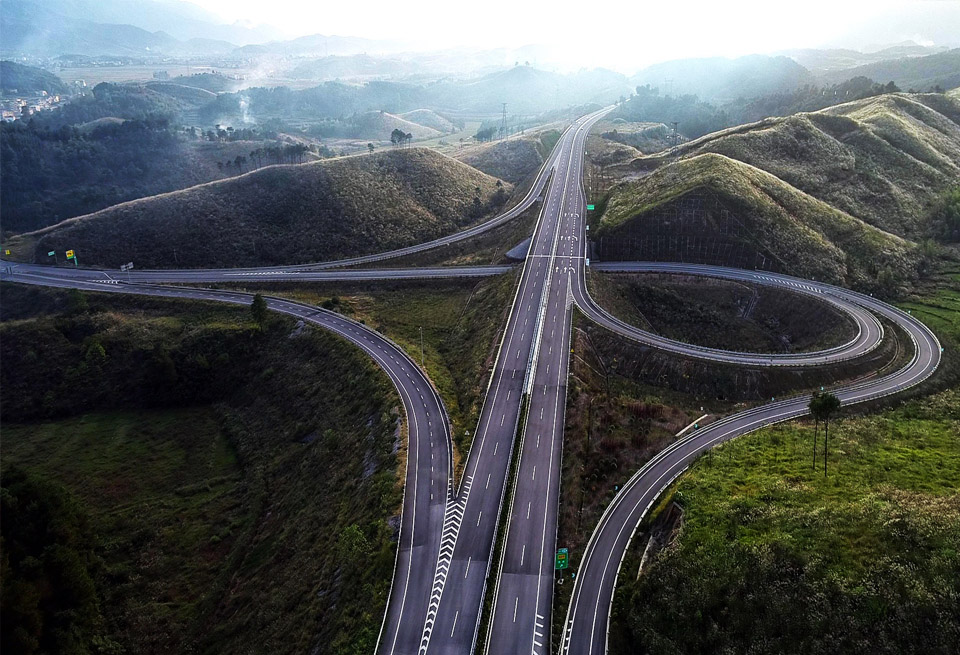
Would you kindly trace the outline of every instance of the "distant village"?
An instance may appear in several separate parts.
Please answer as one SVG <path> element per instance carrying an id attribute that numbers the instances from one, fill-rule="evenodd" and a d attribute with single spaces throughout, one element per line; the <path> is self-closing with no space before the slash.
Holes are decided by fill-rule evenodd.
<path id="1" fill-rule="evenodd" d="M 70 96 L 57 94 L 52 95 L 45 91 L 40 91 L 39 94 L 19 95 L 16 89 L 7 89 L 0 103 L 0 114 L 2 121 L 7 122 L 13 121 L 19 118 L 27 118 L 35 113 L 52 109 L 67 101 Z M 74 84 L 75 92 L 82 93 L 87 86 L 84 80 L 76 80 Z"/>

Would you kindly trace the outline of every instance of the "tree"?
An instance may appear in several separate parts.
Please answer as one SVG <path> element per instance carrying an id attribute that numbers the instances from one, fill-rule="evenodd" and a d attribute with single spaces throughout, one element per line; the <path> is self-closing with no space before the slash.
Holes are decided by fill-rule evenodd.
<path id="1" fill-rule="evenodd" d="M 813 442 L 813 457 L 812 461 L 813 469 L 815 472 L 816 464 L 816 449 L 819 431 L 820 413 L 820 408 L 822 403 L 821 398 L 822 391 L 815 391 L 812 396 L 808 408 L 815 421 L 815 430 Z"/>
<path id="2" fill-rule="evenodd" d="M 396 127 L 391 133 L 391 143 L 395 146 L 401 145 L 406 135 L 403 131 Z"/>
<path id="3" fill-rule="evenodd" d="M 368 143 L 367 146 L 368 152 L 372 154 L 374 152 L 375 148 L 374 144 L 372 143 Z"/>
<path id="4" fill-rule="evenodd" d="M 234 158 L 234 163 L 238 169 L 241 174 L 243 173 L 243 165 L 247 162 L 247 158 L 242 155 L 237 155 L 235 159 Z"/>
<path id="5" fill-rule="evenodd" d="M 829 425 L 830 417 L 841 407 L 841 401 L 837 396 L 829 392 L 821 392 L 814 395 L 811 401 L 810 409 L 816 420 L 822 420 L 824 423 L 825 434 L 824 445 L 824 473 L 826 478 L 827 470 L 828 444 Z"/>
<path id="6" fill-rule="evenodd" d="M 252 315 L 260 330 L 262 331 L 268 315 L 268 310 L 266 301 L 260 293 L 257 293 L 253 299 L 250 307 Z"/>

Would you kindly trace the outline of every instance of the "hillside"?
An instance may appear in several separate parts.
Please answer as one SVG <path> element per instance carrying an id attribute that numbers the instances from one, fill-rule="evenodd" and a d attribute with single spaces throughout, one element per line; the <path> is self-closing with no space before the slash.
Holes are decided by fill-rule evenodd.
<path id="1" fill-rule="evenodd" d="M 813 83 L 814 79 L 809 71 L 792 59 L 781 56 L 750 55 L 733 59 L 719 57 L 675 60 L 656 64 L 641 71 L 630 79 L 633 86 L 643 85 L 662 86 L 669 80 L 663 91 L 671 95 L 695 94 L 702 98 L 721 102 L 779 92 L 789 92 L 803 85 Z"/>
<path id="2" fill-rule="evenodd" d="M 56 75 L 40 68 L 22 65 L 3 59 L 0 63 L 0 83 L 3 93 L 11 93 L 15 92 L 22 95 L 39 94 L 42 90 L 52 95 L 57 94 L 65 94 L 68 90 L 67 85 Z"/>
<path id="3" fill-rule="evenodd" d="M 830 422 L 828 474 L 823 473 L 823 425 L 818 431 L 811 420 L 785 423 L 736 439 L 700 458 L 665 495 L 683 508 L 682 525 L 669 536 L 669 544 L 637 570 L 650 530 L 646 521 L 623 566 L 613 608 L 610 635 L 610 654 L 749 653 L 757 655 L 823 655 L 827 654 L 946 655 L 957 653 L 960 613 L 956 584 L 960 571 L 960 447 L 956 438 L 960 393 L 955 388 L 872 416 L 839 417 Z M 812 460 L 814 439 L 820 440 L 817 465 Z"/>
<path id="4" fill-rule="evenodd" d="M 457 128 L 452 122 L 430 109 L 419 109 L 399 114 L 400 118 L 444 133 L 451 132 L 455 132 Z"/>
<path id="5" fill-rule="evenodd" d="M 475 145 L 467 148 L 455 155 L 458 160 L 499 179 L 515 184 L 520 183 L 538 170 L 544 161 L 537 147 L 537 138 L 513 138 Z"/>
<path id="6" fill-rule="evenodd" d="M 890 291 L 898 282 L 914 276 L 913 245 L 893 235 L 881 231 L 810 196 L 766 172 L 721 155 L 707 154 L 681 160 L 663 167 L 638 182 L 623 183 L 614 188 L 604 210 L 597 235 L 601 259 L 648 259 L 710 263 L 752 268 L 765 268 L 857 287 Z"/>
<path id="7" fill-rule="evenodd" d="M 509 185 L 498 195 L 495 179 L 430 149 L 388 149 L 371 155 L 354 156 L 299 165 L 270 166 L 236 177 L 119 205 L 35 232 L 37 260 L 49 250 L 76 249 L 81 264 L 114 267 L 131 260 L 139 267 L 259 266 L 324 260 L 387 250 L 442 236 L 473 223 L 505 199 Z"/>
<path id="8" fill-rule="evenodd" d="M 325 643 L 319 652 L 372 652 L 389 589 L 402 491 L 397 394 L 386 375 L 362 351 L 329 332 L 308 327 L 298 331 L 293 320 L 275 317 L 260 331 L 246 307 L 106 294 L 89 294 L 5 284 L 1 287 L 4 321 L 1 325 L 3 433 L 4 652 L 220 653 L 231 652 L 305 653 Z M 59 506 L 81 527 L 71 535 L 44 515 Z M 65 542 L 59 552 L 46 547 L 54 538 Z M 64 561 L 72 565 L 68 576 L 59 575 Z M 69 643 L 102 645 L 91 651 Z M 34 502 L 40 511 L 21 511 Z"/>
<path id="9" fill-rule="evenodd" d="M 411 121 L 390 113 L 382 111 L 370 111 L 352 117 L 350 121 L 356 138 L 389 141 L 394 129 L 399 129 L 408 134 L 412 134 L 414 140 L 433 138 L 441 135 L 440 131 Z"/>
<path id="10" fill-rule="evenodd" d="M 904 57 L 871 63 L 841 71 L 834 71 L 823 76 L 826 82 L 838 82 L 858 75 L 885 82 L 892 81 L 904 90 L 931 91 L 937 86 L 944 88 L 952 88 L 960 85 L 960 47 L 944 52 L 916 57 Z"/>
<path id="11" fill-rule="evenodd" d="M 684 156 L 708 153 L 717 153 L 761 168 L 803 191 L 879 228 L 909 238 L 918 238 L 924 234 L 929 209 L 939 196 L 960 178 L 960 100 L 939 94 L 914 95 L 888 94 L 784 118 L 774 118 L 717 132 L 681 146 L 677 153 Z"/>

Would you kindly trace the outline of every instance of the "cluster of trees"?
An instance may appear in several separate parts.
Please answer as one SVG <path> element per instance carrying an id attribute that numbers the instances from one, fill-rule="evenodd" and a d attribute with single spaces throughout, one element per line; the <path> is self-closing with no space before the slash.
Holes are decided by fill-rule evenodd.
<path id="1" fill-rule="evenodd" d="M 179 103 L 172 97 L 140 86 L 122 85 L 103 82 L 94 87 L 91 94 L 81 96 L 51 111 L 38 114 L 31 119 L 40 125 L 54 129 L 64 126 L 77 125 L 101 118 L 112 117 L 135 120 L 165 119 L 173 124 L 179 118 L 181 109 Z"/>
<path id="2" fill-rule="evenodd" d="M 183 166 L 182 145 L 166 118 L 154 118 L 103 125 L 87 133 L 73 126 L 51 127 L 40 121 L 17 121 L 0 125 L 0 207 L 4 230 L 17 232 L 40 228 L 66 218 L 91 212 L 124 201 L 166 191 L 197 182 Z"/>
<path id="3" fill-rule="evenodd" d="M 103 647 L 106 641 L 96 633 L 102 621 L 94 575 L 98 562 L 94 549 L 94 533 L 81 505 L 61 486 L 14 466 L 4 471 L 0 503 L 0 530 L 3 546 L 2 569 L 0 575 L 3 579 L 0 642 L 3 652 L 30 655 L 37 653 L 89 653 L 91 644 L 96 641 Z"/>
<path id="4" fill-rule="evenodd" d="M 409 144 L 412 140 L 414 136 L 410 133 L 406 133 L 396 127 L 391 134 L 391 143 L 395 146 L 403 146 Z M 368 144 L 368 150 L 370 145 Z"/>
<path id="5" fill-rule="evenodd" d="M 214 128 L 202 133 L 202 135 L 207 141 L 216 142 L 229 142 L 249 140 L 271 140 L 278 138 L 277 130 L 269 127 L 237 128 L 230 126 L 225 128 L 218 124 Z M 196 128 L 190 128 L 191 133 L 196 137 L 201 136 Z"/>
<path id="6" fill-rule="evenodd" d="M 254 149 L 249 153 L 249 157 L 242 155 L 237 155 L 234 159 L 218 162 L 218 169 L 228 173 L 234 168 L 242 175 L 245 166 L 249 163 L 254 170 L 265 165 L 303 163 L 305 154 L 311 152 L 311 148 L 301 143 L 293 144 L 279 144 L 275 146 L 261 147 Z"/>
<path id="7" fill-rule="evenodd" d="M 490 126 L 479 129 L 474 136 L 474 139 L 478 142 L 487 142 L 493 140 L 497 133 L 497 127 Z"/>
<path id="8" fill-rule="evenodd" d="M 952 243 L 960 242 L 960 186 L 956 186 L 948 191 L 937 205 L 934 210 L 931 222 L 932 229 L 937 238 L 945 242 Z"/>

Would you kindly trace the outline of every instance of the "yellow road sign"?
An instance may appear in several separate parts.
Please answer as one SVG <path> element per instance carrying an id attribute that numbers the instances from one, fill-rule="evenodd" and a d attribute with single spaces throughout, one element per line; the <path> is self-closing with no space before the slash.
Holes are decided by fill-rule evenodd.
<path id="1" fill-rule="evenodd" d="M 75 257 L 75 255 L 74 250 L 68 250 L 67 249 L 66 254 L 67 259 L 71 259 Z"/>

